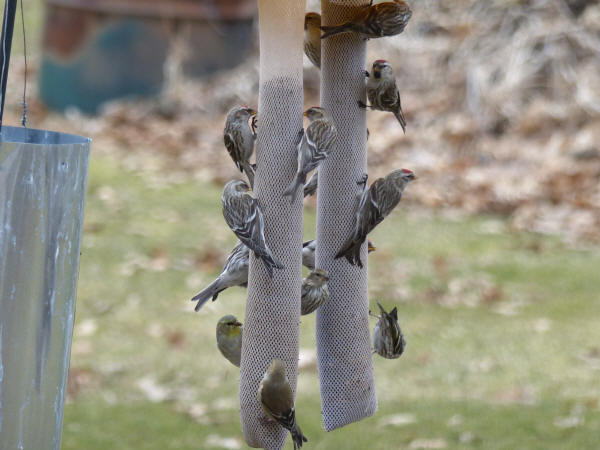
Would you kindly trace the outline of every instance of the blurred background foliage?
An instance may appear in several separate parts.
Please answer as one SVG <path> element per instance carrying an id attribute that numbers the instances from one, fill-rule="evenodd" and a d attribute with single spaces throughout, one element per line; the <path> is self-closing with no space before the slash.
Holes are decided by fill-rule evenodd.
<path id="1" fill-rule="evenodd" d="M 409 126 L 405 137 L 391 115 L 369 112 L 369 168 L 372 179 L 396 167 L 410 167 L 419 177 L 395 212 L 370 236 L 378 250 L 369 257 L 370 304 L 398 305 L 401 326 L 409 345 L 400 360 L 374 359 L 380 410 L 374 417 L 328 434 L 322 431 L 315 348 L 314 315 L 302 318 L 300 372 L 297 403 L 298 420 L 309 439 L 307 448 L 399 449 L 440 448 L 596 448 L 600 431 L 600 284 L 598 280 L 600 215 L 600 11 L 598 1 L 570 0 L 541 1 L 424 0 L 410 2 L 414 15 L 403 36 L 369 42 L 369 61 L 384 57 L 394 65 Z M 94 138 L 87 197 L 76 320 L 63 435 L 63 449 L 139 449 L 245 448 L 239 424 L 238 371 L 219 355 L 214 338 L 216 320 L 230 312 L 244 318 L 244 290 L 233 287 L 197 314 L 188 299 L 217 275 L 235 240 L 220 216 L 220 193 L 223 182 L 238 175 L 223 146 L 221 132 L 226 111 L 237 102 L 257 106 L 258 64 L 255 28 L 241 62 L 233 67 L 192 70 L 206 58 L 193 27 L 195 20 L 227 41 L 239 20 L 247 33 L 247 18 L 228 19 L 227 24 L 209 14 L 193 20 L 86 10 L 80 39 L 67 53 L 56 51 L 49 29 L 44 30 L 44 5 L 42 0 L 25 1 L 28 44 L 28 115 L 30 127 L 73 132 Z M 71 105 L 52 110 L 39 86 L 48 81 L 47 63 L 66 70 L 72 63 L 101 62 L 90 49 L 121 20 L 140 21 L 164 37 L 164 60 L 156 67 L 159 95 L 124 98 L 102 103 L 92 116 Z M 24 68 L 18 17 L 4 123 L 19 123 Z M 318 104 L 318 72 L 305 60 L 305 105 Z M 305 238 L 314 238 L 316 201 L 310 199 L 305 207 Z M 53 1 L 47 11 L 72 21 L 74 11 Z M 127 60 L 107 60 L 117 68 Z M 318 3 L 309 0 L 310 10 L 318 10 Z"/>

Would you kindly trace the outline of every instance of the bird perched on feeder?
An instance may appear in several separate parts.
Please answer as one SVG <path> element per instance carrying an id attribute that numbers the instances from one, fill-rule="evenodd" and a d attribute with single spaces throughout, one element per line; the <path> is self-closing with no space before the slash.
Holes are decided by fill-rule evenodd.
<path id="1" fill-rule="evenodd" d="M 320 43 L 321 35 L 321 15 L 315 12 L 309 12 L 305 14 L 304 31 L 304 52 L 314 66 L 320 69 L 321 63 L 321 41 Z"/>
<path id="2" fill-rule="evenodd" d="M 245 173 L 248 178 L 251 187 L 254 187 L 254 170 L 250 163 L 250 159 L 254 151 L 254 144 L 256 139 L 255 124 L 256 111 L 251 108 L 244 106 L 236 106 L 230 110 L 227 116 L 224 131 L 224 142 L 228 152 L 231 157 L 240 171 Z M 251 117 L 252 119 L 252 128 L 249 123 Z"/>
<path id="3" fill-rule="evenodd" d="M 302 264 L 306 267 L 311 270 L 315 270 L 315 258 L 316 244 L 316 240 L 311 240 L 303 243 L 302 254 Z M 368 254 L 376 250 L 376 248 L 373 244 L 372 241 L 368 240 Z"/>
<path id="4" fill-rule="evenodd" d="M 228 288 L 234 286 L 246 287 L 248 281 L 249 249 L 244 244 L 238 241 L 238 243 L 234 248 L 227 258 L 226 262 L 219 276 L 203 290 L 190 300 L 199 302 L 195 307 L 195 311 L 199 311 L 207 300 L 212 297 L 213 302 L 217 299 L 219 293 Z"/>
<path id="5" fill-rule="evenodd" d="M 320 27 L 325 33 L 320 37 L 323 39 L 342 33 L 351 32 L 358 34 L 365 39 L 376 38 L 397 35 L 403 32 L 412 15 L 412 11 L 404 0 L 395 0 L 364 6 L 353 19 L 344 23 L 337 25 Z"/>
<path id="6" fill-rule="evenodd" d="M 320 164 L 329 154 L 337 137 L 337 130 L 332 120 L 327 112 L 322 107 L 311 107 L 305 111 L 303 115 L 309 119 L 310 123 L 305 132 L 301 129 L 300 133 L 301 137 L 298 146 L 298 165 L 297 172 L 289 187 L 286 190 L 283 195 L 291 197 L 291 202 L 294 202 L 298 188 L 302 186 L 306 180 L 306 176 Z"/>
<path id="7" fill-rule="evenodd" d="M 359 100 L 358 103 L 361 108 L 365 108 L 369 107 L 374 110 L 387 111 L 393 113 L 401 125 L 404 133 L 406 129 L 406 122 L 402 110 L 400 96 L 396 83 L 392 67 L 386 60 L 376 60 L 372 66 L 372 77 L 366 70 L 364 74 L 368 77 L 367 86 L 367 97 L 372 105 L 367 105 Z"/>
<path id="8" fill-rule="evenodd" d="M 374 346 L 374 352 L 387 359 L 394 359 L 400 357 L 406 348 L 406 342 L 398 323 L 397 310 L 395 306 L 388 314 L 384 309 L 381 304 L 377 303 L 380 309 L 381 313 L 373 329 L 372 337 Z"/>
<path id="9" fill-rule="evenodd" d="M 353 265 L 363 266 L 360 257 L 360 249 L 367 236 L 396 206 L 401 200 L 403 191 L 409 182 L 416 179 L 414 173 L 407 169 L 399 169 L 393 171 L 385 177 L 377 179 L 369 188 L 364 190 L 359 202 L 355 217 L 355 222 L 351 234 L 334 258 L 344 257 Z M 366 176 L 362 182 L 366 189 Z"/>
<path id="10" fill-rule="evenodd" d="M 216 336 L 218 348 L 225 358 L 231 362 L 235 366 L 240 367 L 243 325 L 232 315 L 226 315 L 218 321 L 216 329 Z"/>
<path id="11" fill-rule="evenodd" d="M 318 171 L 315 171 L 307 183 L 303 186 L 304 197 L 311 196 L 315 194 L 317 190 L 318 182 Z"/>
<path id="12" fill-rule="evenodd" d="M 326 303 L 329 298 L 329 292 L 327 282 L 329 279 L 328 272 L 323 269 L 314 269 L 303 281 L 301 291 L 301 315 L 306 315 L 311 313 L 325 303 Z"/>
<path id="13" fill-rule="evenodd" d="M 255 253 L 256 257 L 262 260 L 270 277 L 272 278 L 274 268 L 279 269 L 285 268 L 274 256 L 265 241 L 264 232 L 264 220 L 263 215 L 256 198 L 254 198 L 247 183 L 241 180 L 231 180 L 225 185 L 222 195 L 222 209 L 225 220 L 228 225 L 242 243 Z"/>
<path id="14" fill-rule="evenodd" d="M 258 388 L 258 399 L 263 409 L 267 416 L 279 423 L 285 429 L 289 430 L 293 441 L 295 450 L 301 447 L 308 440 L 303 434 L 296 421 L 293 394 L 288 380 L 286 374 L 286 367 L 284 362 L 278 359 L 274 359 L 270 364 Z"/>
<path id="15" fill-rule="evenodd" d="M 220 274 L 217 278 L 199 293 L 190 300 L 199 302 L 195 307 L 195 311 L 199 311 L 206 302 L 212 297 L 213 302 L 217 299 L 219 294 L 230 287 L 236 286 L 243 287 L 247 287 L 248 279 L 249 255 L 249 249 L 243 243 L 239 242 L 230 253 Z M 314 269 L 316 241 L 313 240 L 303 243 L 302 254 L 302 264 L 309 269 Z M 369 240 L 369 253 L 375 249 Z"/>
<path id="16" fill-rule="evenodd" d="M 315 269 L 315 258 L 316 244 L 316 240 L 311 240 L 303 243 L 302 254 L 302 264 L 306 267 L 311 270 Z"/>

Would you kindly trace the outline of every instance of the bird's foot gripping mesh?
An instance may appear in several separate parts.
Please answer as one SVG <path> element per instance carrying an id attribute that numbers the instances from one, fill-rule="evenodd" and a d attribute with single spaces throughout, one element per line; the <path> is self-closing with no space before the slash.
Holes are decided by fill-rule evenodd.
<path id="1" fill-rule="evenodd" d="M 250 261 L 248 291 L 242 348 L 240 383 L 241 422 L 245 439 L 249 446 L 273 450 L 282 448 L 288 433 L 278 424 L 267 419 L 258 401 L 257 392 L 261 380 L 271 361 L 277 357 L 286 363 L 287 375 L 294 393 L 296 388 L 299 342 L 302 234 L 302 195 L 291 205 L 289 198 L 282 195 L 295 174 L 297 161 L 296 144 L 299 131 L 302 127 L 302 38 L 305 1 L 289 0 L 259 0 L 260 60 L 260 83 L 258 121 L 257 168 L 255 183 L 255 193 L 264 215 L 266 242 L 276 257 L 286 268 L 275 271 L 271 280 L 263 264 L 252 255 Z"/>
<path id="2" fill-rule="evenodd" d="M 368 318 L 367 267 L 367 253 L 366 242 L 361 251 L 364 268 L 350 265 L 345 259 L 333 259 L 351 230 L 359 187 L 357 183 L 366 171 L 366 112 L 358 107 L 357 100 L 365 101 L 365 81 L 364 77 L 366 42 L 350 32 L 322 40 L 321 95 L 321 106 L 330 112 L 338 129 L 338 136 L 335 147 L 319 169 L 316 266 L 327 270 L 330 275 L 329 285 L 330 297 L 327 303 L 317 310 L 317 352 L 324 428 L 330 431 L 374 414 L 377 409 Z M 327 25 L 338 24 L 354 16 L 358 8 L 370 1 L 334 1 L 322 1 L 322 24 Z"/>

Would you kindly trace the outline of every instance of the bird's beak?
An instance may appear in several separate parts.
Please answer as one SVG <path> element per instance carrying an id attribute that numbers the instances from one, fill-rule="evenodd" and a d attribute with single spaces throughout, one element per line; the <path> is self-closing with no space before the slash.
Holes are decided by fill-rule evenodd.
<path id="1" fill-rule="evenodd" d="M 308 110 L 306 111 L 304 111 L 303 114 L 304 117 L 308 117 Z"/>
<path id="2" fill-rule="evenodd" d="M 379 67 L 377 67 L 373 69 L 373 72 L 376 77 L 379 77 L 381 70 Z"/>
<path id="3" fill-rule="evenodd" d="M 413 181 L 419 180 L 417 179 L 419 178 L 415 175 L 413 175 L 411 179 Z"/>
<path id="4" fill-rule="evenodd" d="M 329 279 L 329 276 L 325 275 L 324 277 L 325 281 L 329 281 L 330 277 Z"/>
<path id="5" fill-rule="evenodd" d="M 371 241 L 368 241 L 368 253 L 372 252 L 376 250 L 376 248 L 372 243 Z"/>
<path id="6" fill-rule="evenodd" d="M 258 112 L 251 108 L 246 108 L 246 111 L 252 116 L 256 115 L 257 113 Z"/>
<path id="7" fill-rule="evenodd" d="M 233 325 L 237 327 L 243 326 L 241 325 L 243 324 L 238 321 L 235 321 Z"/>

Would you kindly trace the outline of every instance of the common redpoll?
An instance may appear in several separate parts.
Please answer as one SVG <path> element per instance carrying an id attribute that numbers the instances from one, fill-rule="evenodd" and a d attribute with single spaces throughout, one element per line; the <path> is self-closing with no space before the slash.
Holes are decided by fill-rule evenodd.
<path id="1" fill-rule="evenodd" d="M 294 202 L 298 188 L 302 186 L 306 180 L 306 176 L 320 164 L 329 154 L 337 137 L 337 130 L 331 119 L 324 109 L 319 107 L 311 107 L 303 113 L 311 122 L 305 130 L 298 145 L 298 165 L 297 172 L 294 179 L 283 195 L 291 197 L 292 204 Z"/>
<path id="2" fill-rule="evenodd" d="M 270 364 L 260 383 L 258 390 L 258 399 L 263 409 L 267 416 L 279 423 L 285 429 L 289 430 L 293 441 L 295 450 L 301 447 L 308 440 L 303 434 L 296 422 L 293 393 L 286 375 L 286 366 L 284 362 L 278 359 L 274 359 Z"/>
<path id="3" fill-rule="evenodd" d="M 307 241 L 303 243 L 302 254 L 302 264 L 309 269 L 312 270 L 315 268 L 315 260 L 316 240 L 310 240 L 312 241 Z"/>
<path id="4" fill-rule="evenodd" d="M 354 227 L 351 234 L 335 257 L 336 258 L 345 257 L 352 265 L 357 264 L 362 268 L 362 263 L 360 257 L 360 249 L 367 236 L 396 206 L 400 202 L 403 191 L 408 183 L 416 178 L 414 173 L 407 169 L 399 169 L 393 171 L 384 178 L 380 178 L 373 182 L 369 188 L 364 190 L 359 202 L 355 217 Z M 364 181 L 366 187 L 366 178 Z"/>
<path id="5" fill-rule="evenodd" d="M 232 315 L 227 315 L 222 317 L 217 324 L 216 331 L 217 346 L 224 357 L 234 365 L 240 367 L 243 325 Z"/>
<path id="6" fill-rule="evenodd" d="M 273 277 L 273 268 L 283 269 L 283 265 L 275 258 L 265 241 L 264 232 L 264 220 L 262 212 L 257 201 L 253 196 L 248 185 L 244 181 L 238 180 L 231 180 L 225 185 L 222 195 L 222 205 L 223 215 L 227 224 L 237 236 L 239 240 L 255 253 L 256 257 L 262 260 L 268 272 L 270 277 Z"/>
<path id="7" fill-rule="evenodd" d="M 245 173 L 248 179 L 252 188 L 254 185 L 254 170 L 250 163 L 250 159 L 254 151 L 254 145 L 256 138 L 256 134 L 254 130 L 255 124 L 256 111 L 250 108 L 243 106 L 236 106 L 230 110 L 227 116 L 224 131 L 224 142 L 228 152 L 231 157 L 240 171 Z M 248 122 L 252 116 L 252 128 Z"/>
<path id="8" fill-rule="evenodd" d="M 309 180 L 304 186 L 303 191 L 304 189 L 304 197 L 311 196 L 315 194 L 317 190 L 318 184 L 318 171 L 315 171 Z"/>
<path id="9" fill-rule="evenodd" d="M 385 358 L 390 359 L 394 359 L 400 357 L 406 348 L 406 342 L 398 323 L 397 310 L 395 306 L 388 314 L 381 305 L 377 303 L 380 309 L 381 313 L 373 330 L 372 336 L 375 352 Z"/>
<path id="10" fill-rule="evenodd" d="M 234 286 L 246 287 L 248 279 L 249 249 L 243 243 L 238 242 L 228 257 L 224 266 L 219 276 L 215 280 L 199 293 L 190 300 L 199 302 L 195 307 L 195 311 L 199 311 L 207 300 L 212 297 L 213 302 L 217 299 L 219 293 L 228 288 Z"/>
<path id="11" fill-rule="evenodd" d="M 365 39 L 383 37 L 396 35 L 402 33 L 413 13 L 406 2 L 402 0 L 393 0 L 363 7 L 355 17 L 350 21 L 334 26 L 322 26 L 321 28 L 324 32 L 322 39 L 341 33 L 351 32 L 356 33 Z"/>
<path id="12" fill-rule="evenodd" d="M 329 292 L 327 282 L 329 279 L 328 272 L 323 269 L 314 269 L 303 281 L 301 291 L 301 315 L 305 315 L 310 314 L 326 302 L 329 298 Z"/>
<path id="13" fill-rule="evenodd" d="M 316 244 L 316 240 L 311 240 L 303 243 L 302 254 L 302 264 L 306 267 L 311 270 L 315 269 L 315 258 Z M 371 240 L 368 240 L 368 254 L 376 250 L 376 249 Z"/>
<path id="14" fill-rule="evenodd" d="M 320 31 L 321 23 L 321 16 L 315 12 L 309 12 L 305 14 L 304 31 L 304 52 L 313 65 L 320 69 L 321 59 L 321 29 Z"/>
<path id="15" fill-rule="evenodd" d="M 199 311 L 202 307 L 211 297 L 214 302 L 220 293 L 230 287 L 236 286 L 243 287 L 247 287 L 248 279 L 249 255 L 249 249 L 243 243 L 239 242 L 234 248 L 228 257 L 220 275 L 215 280 L 199 293 L 190 300 L 198 302 L 194 311 Z M 315 258 L 316 241 L 312 240 L 303 243 L 302 252 L 302 264 L 310 270 L 314 270 Z M 369 252 L 376 250 L 369 239 Z"/>
<path id="16" fill-rule="evenodd" d="M 368 72 L 364 72 L 368 78 L 367 85 L 367 95 L 371 105 L 366 105 L 359 100 L 358 103 L 361 108 L 365 108 L 369 107 L 374 110 L 387 111 L 392 112 L 400 123 L 404 132 L 406 131 L 406 122 L 402 110 L 400 96 L 391 65 L 386 60 L 376 60 L 373 64 L 371 77 Z"/>

